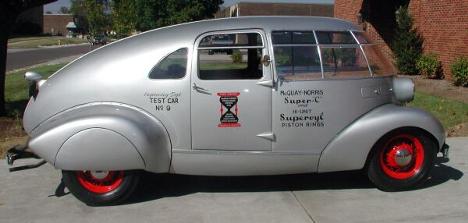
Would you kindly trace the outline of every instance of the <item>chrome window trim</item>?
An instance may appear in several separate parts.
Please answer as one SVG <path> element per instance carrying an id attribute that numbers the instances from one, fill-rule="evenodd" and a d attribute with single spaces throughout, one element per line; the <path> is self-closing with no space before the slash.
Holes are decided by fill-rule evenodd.
<path id="1" fill-rule="evenodd" d="M 191 59 L 195 59 L 196 65 L 195 69 L 192 66 L 191 76 L 195 70 L 197 79 L 197 80 L 202 81 L 248 81 L 257 80 L 255 81 L 261 80 L 266 77 L 262 71 L 262 77 L 258 79 L 231 79 L 209 80 L 200 78 L 200 63 L 199 50 L 220 49 L 262 49 L 262 53 L 261 57 L 265 56 L 264 55 L 269 55 L 268 48 L 265 47 L 265 41 L 267 41 L 265 31 L 261 28 L 251 28 L 247 29 L 242 29 L 220 30 L 206 32 L 198 36 L 195 40 L 194 44 L 194 48 Z M 237 48 L 235 47 L 199 47 L 201 41 L 206 37 L 210 35 L 236 34 L 241 33 L 256 33 L 260 35 L 262 42 L 262 46 L 249 46 Z M 268 51 L 265 54 L 264 50 Z M 193 60 L 191 63 L 194 64 Z"/>
<path id="2" fill-rule="evenodd" d="M 314 32 L 317 38 L 316 41 L 318 45 L 358 45 L 359 43 L 354 37 L 351 32 L 353 31 L 349 30 L 341 31 L 335 30 L 314 30 Z M 323 32 L 340 33 L 351 33 L 352 36 L 355 41 L 355 43 L 321 43 L 318 41 L 318 37 L 316 33 L 317 32 Z"/>
<path id="3" fill-rule="evenodd" d="M 369 44 L 373 44 L 375 43 L 371 43 L 366 37 L 365 40 L 366 38 L 366 43 L 361 43 L 358 39 L 356 35 L 358 33 L 362 34 L 366 32 L 362 31 L 359 31 L 351 30 L 350 31 L 355 38 L 355 39 L 358 44 L 365 45 Z"/>
<path id="4" fill-rule="evenodd" d="M 303 45 L 318 45 L 317 38 L 315 36 L 315 31 L 313 30 L 271 30 L 270 35 L 272 38 L 272 45 L 292 45 L 296 46 Z M 273 43 L 273 33 L 275 32 L 305 32 L 312 33 L 314 36 L 315 43 L 309 43 L 293 44 L 295 43 L 287 44 L 279 44 Z"/>
<path id="5" fill-rule="evenodd" d="M 365 59 L 368 66 L 368 67 L 370 74 L 371 77 L 374 77 L 374 75 L 369 63 L 367 56 L 363 49 L 362 44 L 361 45 L 359 41 L 352 31 L 350 31 L 351 34 L 357 43 L 358 43 L 362 53 Z"/>
<path id="6" fill-rule="evenodd" d="M 321 50 L 318 44 L 318 38 L 316 34 L 316 33 L 315 29 L 313 32 L 315 40 L 317 44 L 317 50 L 319 57 L 321 69 L 322 79 L 325 79 L 324 72 L 323 62 L 322 57 Z"/>
<path id="7" fill-rule="evenodd" d="M 202 50 L 219 49 L 262 49 L 265 47 L 263 46 L 237 46 L 233 47 L 199 47 L 198 50 Z"/>
<path id="8" fill-rule="evenodd" d="M 324 48 L 358 48 L 361 46 L 358 44 L 318 44 L 319 47 Z"/>
<path id="9" fill-rule="evenodd" d="M 318 44 L 274 44 L 274 46 L 284 47 L 288 47 L 301 46 L 318 46 Z"/>
<path id="10" fill-rule="evenodd" d="M 239 49 L 260 48 L 265 48 L 265 36 L 258 30 L 263 30 L 259 28 L 251 28 L 253 29 L 235 30 L 215 31 L 204 33 L 198 36 L 195 43 L 196 48 L 197 52 L 198 50 L 209 49 Z M 261 46 L 236 46 L 228 47 L 230 46 L 216 47 L 201 47 L 199 46 L 201 41 L 206 37 L 212 35 L 218 35 L 239 34 L 245 34 L 248 33 L 255 33 L 260 35 L 262 42 Z"/>

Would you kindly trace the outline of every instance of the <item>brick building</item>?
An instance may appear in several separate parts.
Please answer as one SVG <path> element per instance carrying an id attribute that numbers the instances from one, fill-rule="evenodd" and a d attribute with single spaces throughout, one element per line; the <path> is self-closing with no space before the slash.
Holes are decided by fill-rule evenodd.
<path id="1" fill-rule="evenodd" d="M 217 18 L 242 16 L 281 15 L 306 16 L 324 16 L 333 17 L 333 5 L 329 4 L 311 4 L 289 3 L 259 3 L 241 2 L 225 8 L 219 11 L 215 16 Z"/>
<path id="2" fill-rule="evenodd" d="M 66 27 L 69 22 L 73 22 L 73 15 L 69 14 L 44 14 L 43 16 L 44 21 L 43 22 L 43 33 L 54 35 L 60 35 L 64 36 L 67 35 L 68 31 Z"/>
<path id="3" fill-rule="evenodd" d="M 442 63 L 444 72 L 447 78 L 451 78 L 450 66 L 455 59 L 461 56 L 468 56 L 468 0 L 410 0 L 409 5 L 410 12 L 414 19 L 416 27 L 424 39 L 424 53 L 436 53 Z M 387 57 L 391 58 L 391 51 L 388 46 L 392 42 L 394 33 L 393 31 L 396 25 L 395 18 L 395 10 L 401 5 L 409 0 L 395 0 L 390 1 L 372 0 L 335 0 L 335 4 L 334 13 L 335 17 L 341 18 L 352 21 L 360 25 L 366 32 L 371 40 L 380 43 L 384 43 L 381 49 Z"/>

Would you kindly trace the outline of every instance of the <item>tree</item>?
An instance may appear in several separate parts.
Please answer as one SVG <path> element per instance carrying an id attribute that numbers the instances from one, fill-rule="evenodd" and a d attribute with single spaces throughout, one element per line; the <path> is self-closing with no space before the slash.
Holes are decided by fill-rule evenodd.
<path id="1" fill-rule="evenodd" d="M 136 10 L 136 0 L 112 0 L 112 25 L 113 29 L 116 33 L 118 38 L 129 36 L 136 28 L 137 15 Z"/>
<path id="2" fill-rule="evenodd" d="M 219 5 L 223 4 L 224 0 L 135 0 L 135 5 L 138 18 L 137 16 L 136 28 L 141 31 L 145 31 L 151 29 L 186 22 L 204 19 L 207 18 L 212 18 L 215 12 L 219 10 Z"/>
<path id="3" fill-rule="evenodd" d="M 84 34 L 88 32 L 88 23 L 87 14 L 86 10 L 84 6 L 84 0 L 71 0 L 70 13 L 73 15 L 74 21 L 80 33 Z"/>
<path id="4" fill-rule="evenodd" d="M 69 14 L 70 12 L 69 8 L 65 6 L 61 6 L 63 7 L 60 7 L 59 12 L 62 14 Z"/>
<path id="5" fill-rule="evenodd" d="M 71 4 L 70 11 L 74 18 L 76 24 L 78 28 L 81 33 L 89 33 L 93 35 L 104 32 L 109 25 L 109 0 L 71 0 Z"/>
<path id="6" fill-rule="evenodd" d="M 101 34 L 104 33 L 109 25 L 109 17 L 107 13 L 109 1 L 103 0 L 84 0 L 83 5 L 85 9 L 87 14 L 88 24 L 88 30 L 91 35 Z"/>
<path id="7" fill-rule="evenodd" d="M 421 55 L 423 50 L 423 38 L 419 34 L 417 30 L 413 26 L 413 19 L 409 13 L 407 6 L 401 6 L 396 12 L 396 18 L 397 26 L 395 31 L 396 35 L 393 44 L 393 49 L 395 64 L 401 73 L 413 75 L 418 74 L 418 70 L 416 66 L 417 61 Z"/>
<path id="8" fill-rule="evenodd" d="M 8 39 L 11 31 L 19 14 L 29 9 L 43 5 L 57 0 L 2 0 L 0 3 L 0 67 L 0 116 L 4 116 L 6 112 L 5 107 L 5 85 L 6 65 L 7 49 Z"/>
<path id="9" fill-rule="evenodd" d="M 159 9 L 162 8 L 161 5 L 162 0 L 135 0 L 135 4 L 137 15 L 139 15 L 136 20 L 136 26 L 137 30 L 142 31 L 151 30 L 149 29 L 155 28 L 157 27 L 156 22 L 156 21 L 159 16 Z"/>

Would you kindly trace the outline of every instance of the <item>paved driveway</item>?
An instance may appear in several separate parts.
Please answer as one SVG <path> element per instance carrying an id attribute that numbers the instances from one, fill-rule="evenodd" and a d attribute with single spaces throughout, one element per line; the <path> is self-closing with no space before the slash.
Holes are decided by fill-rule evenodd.
<path id="1" fill-rule="evenodd" d="M 468 172 L 468 138 L 451 138 L 447 141 L 451 148 L 451 160 L 447 163 L 440 159 L 432 174 L 432 178 L 421 188 L 410 191 L 390 193 L 377 190 L 359 173 L 341 173 L 314 175 L 277 176 L 269 177 L 207 177 L 156 175 L 147 174 L 136 195 L 128 204 L 109 207 L 88 207 L 63 190 L 60 185 L 60 173 L 49 166 L 43 166 L 37 169 L 13 173 L 8 173 L 4 160 L 0 160 L 0 222 L 64 222 L 68 223 L 81 222 L 209 222 L 273 222 L 284 223 L 307 222 L 468 222 L 468 181 L 464 174 Z"/>

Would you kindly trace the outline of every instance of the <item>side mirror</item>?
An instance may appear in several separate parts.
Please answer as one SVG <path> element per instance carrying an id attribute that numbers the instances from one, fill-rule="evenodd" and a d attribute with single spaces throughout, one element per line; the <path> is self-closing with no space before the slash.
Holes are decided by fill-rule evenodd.
<path id="1" fill-rule="evenodd" d="M 415 90 L 415 86 L 413 81 L 409 78 L 401 78 L 403 77 L 395 78 L 397 77 L 393 78 L 393 83 L 392 88 L 393 94 L 396 100 L 403 103 L 409 102 L 413 100 L 414 98 Z"/>
<path id="2" fill-rule="evenodd" d="M 24 74 L 24 78 L 29 82 L 29 96 L 33 96 L 34 98 L 37 96 L 39 89 L 39 88 L 45 81 L 42 76 L 38 73 L 29 71 Z"/>
<path id="3" fill-rule="evenodd" d="M 261 60 L 261 63 L 265 66 L 269 66 L 271 63 L 271 59 L 269 55 L 264 55 Z"/>
<path id="4" fill-rule="evenodd" d="M 35 72 L 29 71 L 24 74 L 24 78 L 28 81 L 32 82 L 36 82 L 43 79 L 41 75 Z"/>

